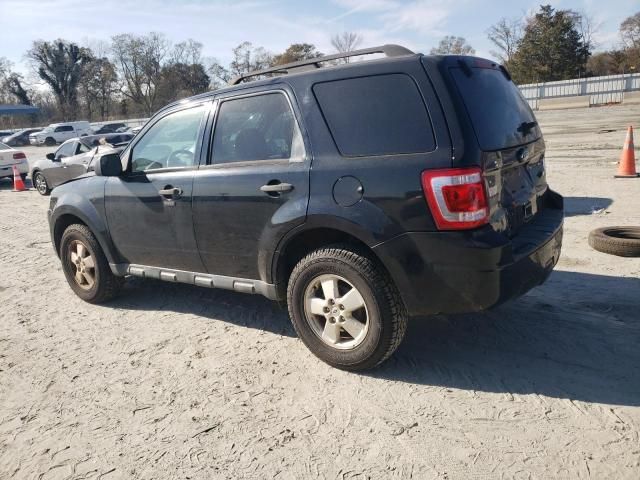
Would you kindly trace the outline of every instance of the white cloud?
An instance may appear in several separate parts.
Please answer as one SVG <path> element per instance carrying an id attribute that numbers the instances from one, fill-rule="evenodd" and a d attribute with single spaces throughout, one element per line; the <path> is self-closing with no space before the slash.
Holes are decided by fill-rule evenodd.
<path id="1" fill-rule="evenodd" d="M 440 1 L 418 0 L 404 5 L 400 8 L 395 9 L 382 15 L 385 30 L 392 32 L 407 30 L 413 30 L 419 33 L 431 35 L 440 35 L 446 30 L 444 27 L 446 21 L 452 12 L 450 7 L 446 6 L 445 2 Z"/>

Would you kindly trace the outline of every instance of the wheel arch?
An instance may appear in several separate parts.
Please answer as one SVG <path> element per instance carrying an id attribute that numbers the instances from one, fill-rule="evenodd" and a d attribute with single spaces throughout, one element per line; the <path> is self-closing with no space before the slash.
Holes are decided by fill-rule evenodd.
<path id="1" fill-rule="evenodd" d="M 386 267 L 366 240 L 354 232 L 334 226 L 322 226 L 318 225 L 310 226 L 304 225 L 300 228 L 295 229 L 282 240 L 272 259 L 271 280 L 276 286 L 276 291 L 278 299 L 282 300 L 286 298 L 288 280 L 296 264 L 310 252 L 329 245 L 341 244 L 351 246 L 357 251 L 365 253 L 378 263 L 384 271 L 388 273 Z"/>
<path id="2" fill-rule="evenodd" d="M 52 218 L 51 227 L 51 234 L 54 247 L 57 255 L 60 256 L 60 245 L 62 237 L 66 228 L 73 224 L 81 224 L 86 226 L 95 236 L 110 264 L 118 263 L 115 256 L 115 249 L 111 241 L 106 227 L 95 211 L 92 215 L 70 206 L 65 206 L 55 211 L 55 218 Z"/>

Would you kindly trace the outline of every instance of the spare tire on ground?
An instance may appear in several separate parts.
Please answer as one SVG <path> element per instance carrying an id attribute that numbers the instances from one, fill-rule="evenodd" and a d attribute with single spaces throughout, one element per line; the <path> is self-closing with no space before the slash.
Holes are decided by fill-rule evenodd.
<path id="1" fill-rule="evenodd" d="M 588 239 L 589 245 L 596 250 L 609 254 L 626 257 L 640 257 L 640 227 L 632 226 L 613 226 L 596 229 L 590 232 Z"/>

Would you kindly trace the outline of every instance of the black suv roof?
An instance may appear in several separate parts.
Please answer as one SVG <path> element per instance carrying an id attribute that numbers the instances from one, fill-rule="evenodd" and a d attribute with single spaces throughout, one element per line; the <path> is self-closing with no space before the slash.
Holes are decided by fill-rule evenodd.
<path id="1" fill-rule="evenodd" d="M 280 80 L 284 76 L 303 76 L 312 75 L 320 68 L 324 69 L 328 68 L 340 70 L 352 67 L 355 63 L 344 63 L 340 64 L 334 63 L 338 60 L 367 55 L 384 54 L 386 58 L 374 58 L 367 63 L 388 62 L 398 57 L 421 56 L 403 46 L 392 44 L 386 44 L 380 46 L 323 56 L 276 66 L 261 70 L 254 71 L 234 77 L 229 81 L 228 86 L 214 91 L 207 92 L 191 97 L 173 102 L 162 109 L 163 110 L 182 104 L 186 101 L 202 99 L 221 93 L 253 87 L 271 84 Z M 245 81 L 254 77 L 264 77 L 265 75 L 269 77 L 247 82 Z"/>

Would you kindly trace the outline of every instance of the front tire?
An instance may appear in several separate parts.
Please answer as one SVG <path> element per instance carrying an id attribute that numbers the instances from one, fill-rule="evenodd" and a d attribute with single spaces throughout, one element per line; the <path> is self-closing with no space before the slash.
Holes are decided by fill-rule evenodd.
<path id="1" fill-rule="evenodd" d="M 289 312 L 297 334 L 309 349 L 319 358 L 330 365 L 347 370 L 363 370 L 375 367 L 390 357 L 400 344 L 406 331 L 408 318 L 405 307 L 395 286 L 387 274 L 373 259 L 348 247 L 336 246 L 317 250 L 304 257 L 295 267 L 289 279 L 287 295 Z"/>
<path id="2" fill-rule="evenodd" d="M 52 146 L 56 145 L 56 141 L 55 139 L 51 137 L 47 137 L 45 140 L 45 145 L 48 146 Z"/>
<path id="3" fill-rule="evenodd" d="M 82 299 L 90 303 L 103 303 L 117 296 L 124 281 L 122 277 L 115 276 L 112 272 L 103 251 L 92 232 L 85 225 L 73 224 L 66 229 L 62 237 L 60 247 L 60 258 L 65 276 L 72 290 Z"/>
<path id="4" fill-rule="evenodd" d="M 49 195 L 51 191 L 46 180 L 45 176 L 41 172 L 37 172 L 33 174 L 32 182 L 38 193 L 44 196 Z"/>

